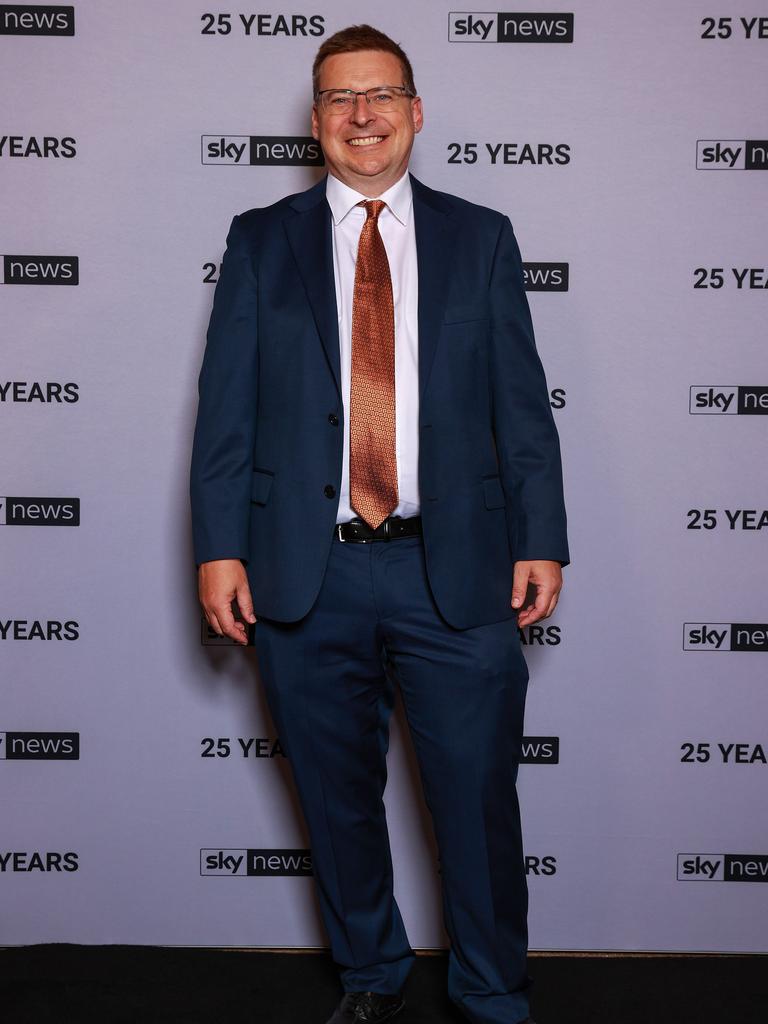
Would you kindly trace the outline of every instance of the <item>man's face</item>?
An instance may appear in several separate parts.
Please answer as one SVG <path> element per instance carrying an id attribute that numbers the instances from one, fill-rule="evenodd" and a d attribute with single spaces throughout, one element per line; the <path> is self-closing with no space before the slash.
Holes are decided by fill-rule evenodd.
<path id="1" fill-rule="evenodd" d="M 341 115 L 323 110 L 319 101 L 312 106 L 312 135 L 320 142 L 328 170 L 349 186 L 370 197 L 376 197 L 397 181 L 406 170 L 415 134 L 421 130 L 423 121 L 421 99 L 404 96 L 396 101 L 395 109 L 382 114 L 371 109 L 365 96 L 359 95 L 352 110 Z M 319 90 L 331 88 L 361 90 L 383 85 L 404 85 L 402 68 L 395 54 L 373 50 L 333 55 L 325 59 L 320 67 Z"/>

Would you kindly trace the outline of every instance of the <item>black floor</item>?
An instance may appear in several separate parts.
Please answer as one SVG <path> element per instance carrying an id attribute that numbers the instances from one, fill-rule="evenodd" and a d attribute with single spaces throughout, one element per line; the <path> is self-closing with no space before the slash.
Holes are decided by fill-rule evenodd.
<path id="1" fill-rule="evenodd" d="M 124 946 L 41 945 L 0 949 L 0 1021 L 4 1024 L 203 1024 L 325 1024 L 340 994 L 335 969 L 325 954 L 289 954 Z M 538 1024 L 768 1024 L 768 957 L 606 957 L 532 956 L 528 970 L 535 982 L 532 1007 Z M 407 1008 L 397 1024 L 467 1024 L 446 999 L 446 956 L 419 956 L 407 982 Z"/>

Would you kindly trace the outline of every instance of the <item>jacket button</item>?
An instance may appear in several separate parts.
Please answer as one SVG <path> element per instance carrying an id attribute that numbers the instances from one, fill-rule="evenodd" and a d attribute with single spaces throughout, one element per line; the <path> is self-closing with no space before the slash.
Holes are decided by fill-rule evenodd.
<path id="1" fill-rule="evenodd" d="M 329 413 L 328 418 L 329 423 L 334 426 L 338 426 L 339 422 L 338 416 L 334 413 Z"/>
<path id="2" fill-rule="evenodd" d="M 331 498 L 335 496 L 336 492 L 334 486 L 330 484 L 326 484 L 324 488 L 324 493 L 326 497 Z"/>

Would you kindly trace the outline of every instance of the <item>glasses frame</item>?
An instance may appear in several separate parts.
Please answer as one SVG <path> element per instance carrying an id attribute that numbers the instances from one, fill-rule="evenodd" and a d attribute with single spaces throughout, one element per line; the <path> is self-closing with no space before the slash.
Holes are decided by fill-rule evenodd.
<path id="1" fill-rule="evenodd" d="M 343 93 L 353 97 L 353 107 L 357 96 L 361 95 L 365 96 L 368 107 L 372 108 L 372 101 L 368 94 L 374 93 L 378 90 L 396 90 L 400 94 L 399 98 L 409 97 L 410 98 L 415 98 L 417 94 L 411 91 L 406 86 L 386 85 L 378 85 L 365 90 L 356 91 L 350 89 L 336 88 L 321 90 L 316 93 L 314 98 L 316 103 L 325 113 L 333 113 L 329 109 L 323 102 L 321 98 L 324 94 L 333 93 Z M 347 111 L 342 111 L 339 113 L 344 113 Z"/>

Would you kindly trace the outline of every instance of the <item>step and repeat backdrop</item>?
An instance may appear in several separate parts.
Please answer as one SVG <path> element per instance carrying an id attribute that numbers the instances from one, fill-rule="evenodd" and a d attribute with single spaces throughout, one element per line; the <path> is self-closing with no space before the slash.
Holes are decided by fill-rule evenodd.
<path id="1" fill-rule="evenodd" d="M 227 230 L 233 215 L 311 186 L 325 170 L 309 127 L 312 58 L 324 37 L 367 18 L 401 42 L 411 58 L 427 118 L 410 167 L 424 183 L 508 213 L 522 249 L 530 305 L 562 442 L 573 561 L 556 615 L 521 632 L 531 674 L 519 786 L 525 832 L 533 949 L 768 952 L 768 705 L 767 486 L 768 119 L 765 106 L 768 12 L 764 1 L 571 0 L 567 6 L 508 2 L 504 11 L 455 11 L 456 3 L 395 0 L 371 13 L 346 0 L 291 5 L 83 0 L 73 5 L 0 4 L 0 238 L 2 253 L 0 380 L 0 943 L 71 942 L 227 946 L 323 946 L 308 848 L 285 755 L 264 702 L 254 651 L 223 642 L 204 627 L 197 601 L 187 490 L 197 379 Z M 414 947 L 444 946 L 435 849 L 401 707 L 393 725 L 387 793 L 398 898 Z"/>

